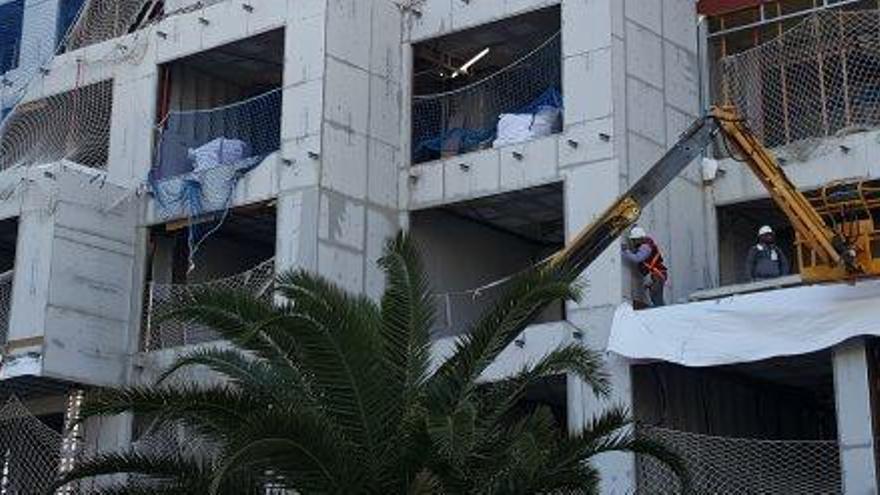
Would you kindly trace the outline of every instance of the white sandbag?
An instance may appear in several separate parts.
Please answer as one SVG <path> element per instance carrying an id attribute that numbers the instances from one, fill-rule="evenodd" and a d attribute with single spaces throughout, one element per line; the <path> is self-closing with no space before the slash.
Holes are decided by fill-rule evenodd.
<path id="1" fill-rule="evenodd" d="M 188 151 L 188 156 L 193 162 L 193 171 L 197 172 L 219 166 L 233 164 L 241 160 L 246 157 L 247 149 L 247 143 L 240 140 L 223 138 L 221 137 L 208 142 L 196 148 L 190 148 Z"/>
<path id="2" fill-rule="evenodd" d="M 531 136 L 530 128 L 532 123 L 533 116 L 530 114 L 502 114 L 499 118 L 497 129 L 497 135 L 496 139 L 493 143 L 493 147 L 498 147 L 527 141 Z"/>
<path id="3" fill-rule="evenodd" d="M 542 106 L 534 116 L 534 119 L 531 128 L 532 138 L 542 137 L 551 135 L 558 130 L 557 127 L 561 113 L 561 109 L 556 107 Z"/>
<path id="4" fill-rule="evenodd" d="M 496 139 L 493 143 L 493 147 L 497 147 L 520 143 L 553 134 L 557 129 L 557 125 L 560 116 L 561 110 L 555 107 L 543 106 L 534 114 L 502 114 L 499 118 Z"/>

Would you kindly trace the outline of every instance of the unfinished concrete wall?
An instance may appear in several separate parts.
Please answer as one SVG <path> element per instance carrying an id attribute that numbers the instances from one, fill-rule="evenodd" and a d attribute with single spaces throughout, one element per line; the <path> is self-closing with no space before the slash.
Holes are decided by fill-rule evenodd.
<path id="1" fill-rule="evenodd" d="M 699 101 L 700 68 L 697 51 L 697 21 L 694 3 L 686 0 L 658 0 L 645 2 L 614 2 L 614 56 L 615 102 L 620 104 L 615 110 L 617 153 L 621 160 L 621 181 L 627 186 L 635 182 L 677 140 L 679 136 L 700 114 Z M 695 290 L 712 286 L 717 276 L 714 260 L 710 260 L 707 246 L 710 241 L 707 217 L 713 213 L 703 206 L 703 190 L 699 167 L 692 163 L 645 211 L 640 222 L 656 239 L 665 252 L 670 271 L 670 284 L 667 288 L 667 300 L 679 301 Z"/>
<path id="2" fill-rule="evenodd" d="M 852 134 L 837 138 L 827 138 L 819 141 L 802 143 L 800 147 L 770 150 L 779 158 L 785 172 L 796 186 L 802 190 L 814 189 L 834 180 L 849 178 L 876 178 L 880 176 L 880 132 L 872 130 Z M 730 159 L 720 161 L 720 168 L 724 172 L 712 183 L 712 191 L 716 205 L 723 205 L 755 199 L 768 197 L 767 192 L 749 170 L 741 164 Z"/>
<path id="3" fill-rule="evenodd" d="M 328 0 L 323 16 L 305 19 L 307 40 L 298 38 L 293 27 L 288 48 L 285 85 L 294 84 L 293 121 L 285 120 L 287 146 L 304 147 L 307 151 L 292 167 L 300 170 L 299 175 L 286 183 L 282 178 L 282 195 L 291 199 L 279 202 L 279 215 L 302 215 L 298 220 L 279 220 L 279 233 L 289 224 L 312 225 L 310 229 L 297 228 L 296 232 L 305 238 L 285 241 L 296 244 L 297 261 L 281 256 L 285 262 L 314 269 L 350 290 L 376 295 L 381 291 L 382 278 L 375 264 L 386 238 L 394 234 L 398 224 L 396 173 L 400 162 L 400 89 L 399 76 L 401 72 L 400 13 L 391 1 Z M 283 247 L 278 252 L 287 254 L 295 252 Z"/>
<path id="4" fill-rule="evenodd" d="M 131 203 L 113 206 L 114 199 L 125 193 L 124 189 L 106 186 L 102 190 L 99 183 L 92 184 L 92 195 L 80 193 L 89 177 L 63 169 L 55 176 L 62 191 L 67 192 L 55 202 L 55 223 L 50 262 L 52 273 L 49 283 L 46 313 L 43 375 L 96 385 L 122 385 L 127 380 L 131 342 L 137 337 L 132 331 L 132 319 L 136 317 L 131 304 L 132 295 L 137 286 L 134 277 L 139 270 L 135 267 L 136 247 L 136 210 Z"/>
<path id="5" fill-rule="evenodd" d="M 93 180 L 95 172 L 71 165 L 59 164 L 26 171 L 25 186 L 15 194 L 21 206 L 7 356 L 0 371 L 3 377 L 22 375 L 36 375 L 95 385 L 120 385 L 126 382 L 129 366 L 128 358 L 136 333 L 133 317 L 132 293 L 138 290 L 134 280 L 139 271 L 134 262 L 137 253 L 136 210 L 131 203 L 116 204 L 126 190 Z"/>
<path id="6" fill-rule="evenodd" d="M 170 110 L 208 109 L 235 102 L 244 97 L 246 89 L 227 81 L 222 80 L 182 64 L 172 69 L 168 84 L 169 97 L 168 101 Z"/>

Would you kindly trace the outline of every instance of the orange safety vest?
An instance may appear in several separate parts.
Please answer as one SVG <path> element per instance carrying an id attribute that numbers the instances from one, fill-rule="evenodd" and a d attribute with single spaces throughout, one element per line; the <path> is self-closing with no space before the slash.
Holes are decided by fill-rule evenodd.
<path id="1" fill-rule="evenodd" d="M 661 280 L 666 281 L 668 274 L 668 270 L 664 263 L 664 260 L 659 248 L 653 240 L 649 238 L 646 241 L 649 245 L 651 249 L 651 253 L 647 260 L 640 263 L 639 268 L 642 275 L 646 275 L 650 273 Z"/>

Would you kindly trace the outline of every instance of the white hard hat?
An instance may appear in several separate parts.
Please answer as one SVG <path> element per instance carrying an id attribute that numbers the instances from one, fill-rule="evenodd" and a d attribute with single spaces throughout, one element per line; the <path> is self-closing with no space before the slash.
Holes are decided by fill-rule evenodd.
<path id="1" fill-rule="evenodd" d="M 629 239 L 632 240 L 638 239 L 642 239 L 647 237 L 647 232 L 642 228 L 638 226 L 634 226 L 631 230 L 629 234 Z"/>
<path id="2" fill-rule="evenodd" d="M 765 225 L 760 228 L 758 232 L 758 236 L 762 236 L 768 234 L 772 234 L 774 233 L 773 229 L 769 226 Z"/>

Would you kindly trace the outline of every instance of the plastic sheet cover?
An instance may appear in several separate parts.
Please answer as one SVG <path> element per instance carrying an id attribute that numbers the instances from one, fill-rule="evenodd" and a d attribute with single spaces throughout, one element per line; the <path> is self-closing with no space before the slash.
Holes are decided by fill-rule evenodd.
<path id="1" fill-rule="evenodd" d="M 869 335 L 880 336 L 880 280 L 848 284 L 805 286 L 640 311 L 634 311 L 628 303 L 617 308 L 607 350 L 634 360 L 658 360 L 693 367 L 713 366 L 757 361 L 776 357 L 804 354 L 826 349 L 853 337 Z"/>

